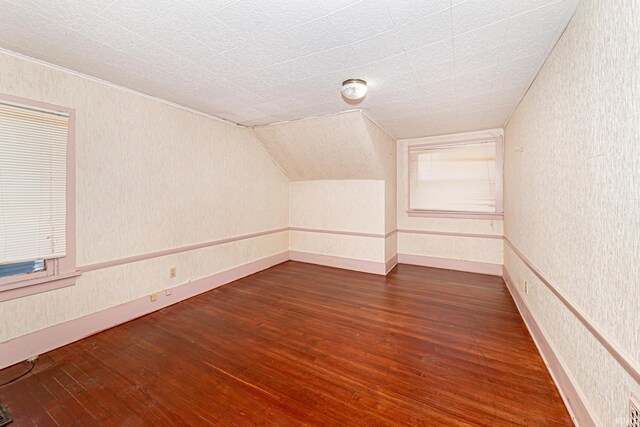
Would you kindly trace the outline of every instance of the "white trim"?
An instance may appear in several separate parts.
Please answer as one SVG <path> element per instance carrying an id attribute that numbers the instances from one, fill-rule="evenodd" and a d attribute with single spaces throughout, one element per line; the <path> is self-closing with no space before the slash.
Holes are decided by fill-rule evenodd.
<path id="1" fill-rule="evenodd" d="M 435 257 L 423 255 L 407 254 L 399 253 L 397 260 L 399 264 L 406 264 L 426 267 L 481 274 L 496 276 L 502 276 L 502 271 L 503 265 L 483 262 L 462 260 L 458 259 Z"/>
<path id="2" fill-rule="evenodd" d="M 549 372 L 574 423 L 580 427 L 595 427 L 603 424 L 596 422 L 594 410 L 588 406 L 586 398 L 577 385 L 577 383 L 563 363 L 544 330 L 527 304 L 525 299 L 515 284 L 507 269 L 503 266 L 503 279 L 521 317 Z"/>
<path id="3" fill-rule="evenodd" d="M 289 259 L 293 261 L 330 267 L 354 271 L 385 276 L 387 273 L 387 263 L 381 262 L 344 257 L 308 252 L 289 250 Z"/>

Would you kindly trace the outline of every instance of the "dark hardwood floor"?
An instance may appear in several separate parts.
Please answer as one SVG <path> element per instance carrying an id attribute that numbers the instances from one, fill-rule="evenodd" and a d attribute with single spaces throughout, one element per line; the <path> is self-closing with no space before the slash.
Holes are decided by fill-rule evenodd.
<path id="1" fill-rule="evenodd" d="M 570 418 L 501 278 L 400 264 L 386 277 L 293 262 L 288 262 L 41 356 L 32 373 L 0 389 L 0 398 L 15 419 L 14 426 L 179 425 L 305 425 L 366 426 L 389 425 L 434 426 L 550 426 L 571 425 Z M 0 372 L 0 382 L 26 367 L 17 365 Z"/>

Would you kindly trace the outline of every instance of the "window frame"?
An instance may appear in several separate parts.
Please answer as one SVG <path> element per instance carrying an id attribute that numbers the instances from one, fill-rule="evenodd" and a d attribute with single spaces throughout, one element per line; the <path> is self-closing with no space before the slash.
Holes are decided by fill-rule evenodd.
<path id="1" fill-rule="evenodd" d="M 55 261 L 55 259 L 51 260 L 46 260 L 45 258 L 44 263 L 45 268 L 39 271 L 28 273 L 23 273 L 16 275 L 0 277 L 0 290 L 3 285 L 10 283 L 14 283 L 16 280 L 16 278 L 24 278 L 21 280 L 33 279 L 50 276 L 55 273 L 55 265 L 50 261 Z"/>
<path id="2" fill-rule="evenodd" d="M 69 120 L 66 159 L 66 216 L 65 220 L 66 246 L 66 256 L 45 261 L 45 270 L 0 278 L 0 302 L 33 294 L 74 285 L 76 278 L 81 273 L 76 268 L 76 213 L 75 194 L 76 184 L 75 151 L 76 129 L 76 114 L 75 109 L 0 93 L 0 102 L 8 102 L 35 108 L 62 112 L 68 114 Z"/>
<path id="3" fill-rule="evenodd" d="M 406 213 L 411 217 L 449 218 L 460 219 L 485 219 L 490 220 L 503 219 L 504 210 L 503 201 L 503 180 L 504 158 L 504 145 L 503 136 L 488 136 L 483 138 L 479 137 L 474 139 L 443 141 L 418 144 L 408 144 L 407 149 L 406 169 L 407 189 L 407 208 Z M 496 163 L 495 167 L 496 171 L 496 205 L 495 212 L 452 211 L 416 209 L 411 208 L 411 152 L 418 149 L 430 148 L 447 147 L 459 145 L 466 145 L 481 142 L 491 142 L 495 143 L 496 151 Z"/>

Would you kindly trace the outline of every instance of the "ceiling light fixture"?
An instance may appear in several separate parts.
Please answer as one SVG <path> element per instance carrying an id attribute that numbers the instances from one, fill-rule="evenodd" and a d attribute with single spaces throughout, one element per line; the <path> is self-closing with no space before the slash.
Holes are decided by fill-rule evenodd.
<path id="1" fill-rule="evenodd" d="M 359 79 L 348 79 L 343 82 L 341 92 L 344 97 L 351 100 L 357 100 L 362 98 L 366 95 L 367 91 L 367 82 L 363 80 Z"/>

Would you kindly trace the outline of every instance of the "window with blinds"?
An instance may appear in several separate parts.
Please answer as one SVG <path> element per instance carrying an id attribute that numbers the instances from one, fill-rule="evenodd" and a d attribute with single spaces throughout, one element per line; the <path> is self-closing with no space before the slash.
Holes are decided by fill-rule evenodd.
<path id="1" fill-rule="evenodd" d="M 433 146 L 417 146 L 409 148 L 409 209 L 419 211 L 460 212 L 467 213 L 496 213 L 497 168 L 496 163 L 496 140 Z"/>
<path id="2" fill-rule="evenodd" d="M 2 101 L 0 105 L 0 276 L 44 270 L 45 261 L 66 256 L 66 156 L 70 117 L 66 113 L 37 109 Z"/>

